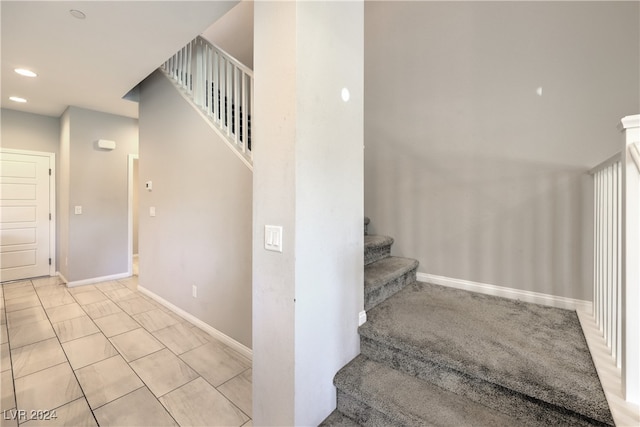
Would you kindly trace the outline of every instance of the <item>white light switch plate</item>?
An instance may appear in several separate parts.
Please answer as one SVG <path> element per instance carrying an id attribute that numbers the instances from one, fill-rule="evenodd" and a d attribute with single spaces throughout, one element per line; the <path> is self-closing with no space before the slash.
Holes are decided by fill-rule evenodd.
<path id="1" fill-rule="evenodd" d="M 149 209 L 149 213 L 150 217 L 155 217 L 156 215 L 156 208 L 154 207 L 150 207 Z"/>
<path id="2" fill-rule="evenodd" d="M 75 206 L 74 208 L 74 212 L 77 216 L 78 215 L 82 214 L 82 206 Z"/>
<path id="3" fill-rule="evenodd" d="M 278 252 L 282 252 L 282 241 L 283 227 L 281 226 L 265 225 L 265 241 L 264 245 L 266 250 Z"/>

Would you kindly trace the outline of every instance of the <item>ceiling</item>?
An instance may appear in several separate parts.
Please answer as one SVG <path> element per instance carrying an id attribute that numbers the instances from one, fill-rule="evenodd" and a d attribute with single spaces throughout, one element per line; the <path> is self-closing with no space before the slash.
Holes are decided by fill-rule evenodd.
<path id="1" fill-rule="evenodd" d="M 69 105 L 130 117 L 138 117 L 138 103 L 123 99 L 126 94 L 178 50 L 203 31 L 235 5 L 236 1 L 11 1 L 2 0 L 0 4 L 1 24 L 1 107 L 5 108 L 50 116 L 59 117 Z M 23 77 L 14 72 L 14 68 L 28 68 L 39 75 L 35 78 Z M 86 19 L 75 19 L 70 13 L 71 8 L 86 13 Z M 16 103 L 8 99 L 11 95 L 27 99 L 28 103 Z"/>

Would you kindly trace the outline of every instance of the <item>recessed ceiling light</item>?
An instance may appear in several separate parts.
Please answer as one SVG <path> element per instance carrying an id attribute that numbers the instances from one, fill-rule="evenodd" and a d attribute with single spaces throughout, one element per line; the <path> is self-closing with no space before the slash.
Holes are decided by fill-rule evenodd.
<path id="1" fill-rule="evenodd" d="M 86 18 L 86 14 L 83 12 L 79 10 L 75 9 L 72 9 L 68 12 L 75 18 L 80 19 L 82 20 Z"/>
<path id="2" fill-rule="evenodd" d="M 23 76 L 30 77 L 36 77 L 37 75 L 36 73 L 30 70 L 21 68 L 16 68 L 14 71 L 19 74 Z"/>
<path id="3" fill-rule="evenodd" d="M 19 103 L 26 103 L 27 101 L 26 99 L 19 97 L 15 96 L 11 96 L 9 99 L 12 101 Z"/>

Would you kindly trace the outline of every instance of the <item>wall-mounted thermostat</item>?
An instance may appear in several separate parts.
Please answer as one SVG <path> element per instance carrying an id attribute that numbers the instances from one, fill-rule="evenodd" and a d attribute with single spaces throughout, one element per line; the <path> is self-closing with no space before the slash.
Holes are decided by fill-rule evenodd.
<path id="1" fill-rule="evenodd" d="M 145 188 L 149 191 L 153 190 L 152 189 L 152 181 L 147 181 L 145 184 Z"/>

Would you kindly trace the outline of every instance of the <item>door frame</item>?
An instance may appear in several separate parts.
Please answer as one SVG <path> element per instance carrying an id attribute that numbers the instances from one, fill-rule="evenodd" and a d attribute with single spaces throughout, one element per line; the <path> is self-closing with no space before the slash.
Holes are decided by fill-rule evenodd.
<path id="1" fill-rule="evenodd" d="M 128 272 L 130 277 L 133 273 L 133 199 L 134 167 L 134 160 L 139 160 L 139 154 L 128 154 L 128 174 L 127 172 L 128 179 L 128 231 L 127 254 L 128 260 L 127 258 Z"/>
<path id="2" fill-rule="evenodd" d="M 56 237 L 57 221 L 56 190 L 56 166 L 55 153 L 16 149 L 4 148 L 0 148 L 0 153 L 29 155 L 49 158 L 49 167 L 51 171 L 49 179 L 49 207 L 51 218 L 49 222 L 49 256 L 51 259 L 51 263 L 49 266 L 49 276 L 55 276 L 59 274 L 56 270 L 57 263 L 56 250 L 57 242 Z"/>

